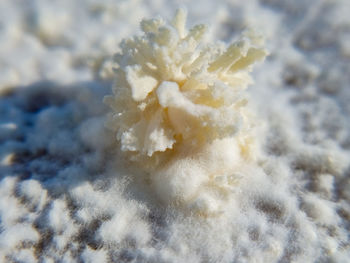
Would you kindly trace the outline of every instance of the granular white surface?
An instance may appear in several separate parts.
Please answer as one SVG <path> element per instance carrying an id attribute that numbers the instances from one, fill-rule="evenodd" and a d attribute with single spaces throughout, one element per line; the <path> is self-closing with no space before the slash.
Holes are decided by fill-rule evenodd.
<path id="1" fill-rule="evenodd" d="M 14 0 L 0 1 L 0 262 L 348 262 L 350 258 L 350 74 L 350 3 L 346 0 L 305 0 L 195 1 L 136 0 L 128 1 L 77 1 Z M 244 173 L 222 215 L 213 217 L 200 217 L 175 207 L 164 205 L 143 179 L 142 171 L 131 165 L 119 152 L 120 146 L 104 126 L 107 108 L 102 102 L 103 96 L 111 93 L 111 59 L 121 40 L 138 32 L 138 25 L 142 18 L 158 15 L 170 19 L 179 4 L 187 7 L 190 25 L 204 22 L 211 26 L 213 39 L 229 42 L 247 27 L 257 28 L 265 35 L 269 57 L 255 69 L 253 75 L 255 83 L 248 88 L 251 106 L 255 109 L 259 128 L 258 139 L 261 146 L 261 157 L 255 167 L 240 167 Z"/>

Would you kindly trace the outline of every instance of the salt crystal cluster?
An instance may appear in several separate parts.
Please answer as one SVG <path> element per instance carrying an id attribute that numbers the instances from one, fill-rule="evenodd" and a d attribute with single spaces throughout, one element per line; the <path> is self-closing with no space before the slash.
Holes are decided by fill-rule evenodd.
<path id="1" fill-rule="evenodd" d="M 120 46 L 122 51 L 115 56 L 116 66 L 116 79 L 112 95 L 106 97 L 105 101 L 112 109 L 107 125 L 116 133 L 116 137 L 120 142 L 121 150 L 146 169 L 151 171 L 151 181 L 159 194 L 172 202 L 199 199 L 194 196 L 203 185 L 211 186 L 214 181 L 221 185 L 223 181 L 232 181 L 233 167 L 242 159 L 252 159 L 254 155 L 254 138 L 253 134 L 254 120 L 247 106 L 247 98 L 244 92 L 248 84 L 252 82 L 249 74 L 252 64 L 265 58 L 267 52 L 261 47 L 263 40 L 248 30 L 240 39 L 228 46 L 223 43 L 210 44 L 205 42 L 207 27 L 203 25 L 196 25 L 188 31 L 185 26 L 186 20 L 186 12 L 180 8 L 170 24 L 162 19 L 142 20 L 141 27 L 143 34 L 123 41 Z"/>

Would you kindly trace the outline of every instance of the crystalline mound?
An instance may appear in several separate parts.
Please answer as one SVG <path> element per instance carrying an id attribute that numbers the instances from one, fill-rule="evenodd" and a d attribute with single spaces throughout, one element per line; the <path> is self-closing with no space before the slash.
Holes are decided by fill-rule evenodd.
<path id="1" fill-rule="evenodd" d="M 267 52 L 261 47 L 263 40 L 248 30 L 241 38 L 227 47 L 224 43 L 212 44 L 205 42 L 206 25 L 197 25 L 189 30 L 185 28 L 186 12 L 180 9 L 170 24 L 162 19 L 142 20 L 141 27 L 143 34 L 123 41 L 120 46 L 121 50 L 115 57 L 116 67 L 115 71 L 116 77 L 112 95 L 105 97 L 105 103 L 112 108 L 107 124 L 116 134 L 116 138 L 120 141 L 121 149 L 146 170 L 151 170 L 152 176 L 151 181 L 159 195 L 168 201 L 194 199 L 194 193 L 204 185 L 220 185 L 233 183 L 232 174 L 238 159 L 252 159 L 255 154 L 254 137 L 253 133 L 254 121 L 247 106 L 247 100 L 244 90 L 252 82 L 249 74 L 252 64 L 265 58 Z M 211 206 L 206 202 L 200 202 L 202 207 Z M 181 181 L 190 182 L 186 187 Z"/>

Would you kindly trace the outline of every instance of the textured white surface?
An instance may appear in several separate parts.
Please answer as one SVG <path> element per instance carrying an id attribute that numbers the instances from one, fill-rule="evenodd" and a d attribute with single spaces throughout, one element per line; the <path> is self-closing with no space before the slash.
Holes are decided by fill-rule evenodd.
<path id="1" fill-rule="evenodd" d="M 111 93 L 111 56 L 118 51 L 118 43 L 124 38 L 138 33 L 138 25 L 142 18 L 158 15 L 171 18 L 179 2 L 158 0 L 138 1 L 29 1 L 0 1 L 0 224 L 0 261 L 7 262 L 253 262 L 348 262 L 350 258 L 349 236 L 350 226 L 350 106 L 349 77 L 350 65 L 350 20 L 347 12 L 350 8 L 348 0 L 328 1 L 315 0 L 309 1 L 266 0 L 234 1 L 179 1 L 188 8 L 190 25 L 204 22 L 211 26 L 211 38 L 229 43 L 247 27 L 257 28 L 265 37 L 270 56 L 253 73 L 254 84 L 249 87 L 250 104 L 256 114 L 260 149 L 258 163 L 253 167 L 249 165 L 240 167 L 239 187 L 233 187 L 230 199 L 224 205 L 224 213 L 220 216 L 203 218 L 175 206 L 164 205 L 138 167 L 132 165 L 118 152 L 119 146 L 111 133 L 102 127 L 107 110 L 102 101 L 103 96 Z M 169 193 L 165 190 L 163 195 L 166 199 Z"/>

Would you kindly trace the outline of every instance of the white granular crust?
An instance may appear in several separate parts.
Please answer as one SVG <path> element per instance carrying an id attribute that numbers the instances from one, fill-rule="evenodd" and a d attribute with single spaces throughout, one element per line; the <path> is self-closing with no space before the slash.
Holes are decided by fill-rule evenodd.
<path id="1" fill-rule="evenodd" d="M 18 0 L 0 2 L 0 262 L 251 262 L 349 262 L 350 200 L 349 152 L 350 144 L 349 71 L 350 37 L 349 0 L 329 1 L 315 0 L 181 1 L 188 9 L 188 26 L 204 22 L 209 28 L 207 43 L 222 41 L 208 62 L 213 61 L 238 39 L 244 29 L 255 28 L 265 36 L 269 56 L 250 73 L 254 82 L 241 95 L 247 98 L 247 104 L 239 108 L 239 114 L 254 113 L 235 133 L 224 129 L 204 143 L 200 151 L 185 152 L 176 135 L 168 142 L 167 135 L 181 133 L 190 141 L 194 138 L 192 134 L 176 130 L 163 118 L 169 128 L 154 135 L 164 140 L 148 144 L 138 144 L 138 151 L 120 151 L 122 144 L 116 137 L 117 129 L 111 131 L 104 127 L 110 108 L 102 103 L 104 96 L 113 94 L 115 61 L 111 59 L 114 53 L 126 54 L 118 45 L 123 39 L 144 34 L 137 31 L 141 19 L 160 16 L 170 20 L 179 1 L 148 0 L 114 1 L 52 1 L 36 0 L 28 4 Z M 131 62 L 125 61 L 124 69 L 134 86 L 135 109 L 142 110 L 141 100 L 149 97 L 160 98 L 159 109 L 164 105 L 180 107 L 177 101 L 170 100 L 174 95 L 183 98 L 181 77 L 187 79 L 193 70 L 183 77 L 179 71 L 171 78 L 139 74 L 137 65 L 127 70 Z M 253 127 L 249 133 L 254 139 L 251 157 L 244 157 L 236 138 L 246 133 L 246 125 Z M 180 37 L 169 44 L 174 45 L 187 34 L 180 18 L 169 30 Z M 163 155 L 156 170 L 140 168 L 143 161 Z M 147 83 L 147 94 L 137 91 L 138 82 Z M 218 80 L 225 81 L 213 73 L 203 72 Z M 232 103 L 231 89 L 224 99 Z M 180 154 L 169 161 L 173 150 Z M 130 126 L 138 122 L 138 117 L 130 121 Z M 197 104 L 187 93 L 188 102 Z M 133 100 L 131 92 L 126 104 Z M 210 133 L 216 129 L 217 125 L 210 127 Z"/>

